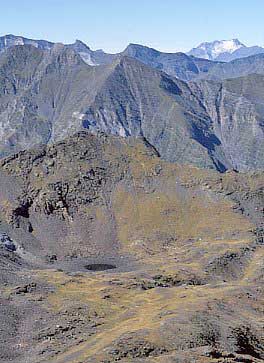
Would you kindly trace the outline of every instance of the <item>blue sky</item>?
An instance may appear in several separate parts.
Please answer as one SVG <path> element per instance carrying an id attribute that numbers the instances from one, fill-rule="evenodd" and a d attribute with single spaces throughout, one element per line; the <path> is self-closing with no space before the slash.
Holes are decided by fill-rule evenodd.
<path id="1" fill-rule="evenodd" d="M 77 39 L 81 39 L 93 49 L 101 48 L 109 52 L 115 52 L 123 50 L 128 43 L 141 43 L 165 51 L 181 51 L 188 50 L 203 41 L 211 41 L 217 39 L 223 39 L 238 38 L 243 42 L 249 45 L 264 45 L 264 0 L 33 0 L 0 0 L 1 9 L 0 22 L 0 31 L 1 35 L 10 33 L 38 39 L 47 39 L 58 42 L 70 43 Z"/>

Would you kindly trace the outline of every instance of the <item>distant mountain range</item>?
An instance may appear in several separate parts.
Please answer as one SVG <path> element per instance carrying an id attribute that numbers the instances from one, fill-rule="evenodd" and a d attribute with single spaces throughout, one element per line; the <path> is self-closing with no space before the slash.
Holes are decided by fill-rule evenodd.
<path id="1" fill-rule="evenodd" d="M 74 50 L 79 53 L 85 62 L 90 65 L 97 65 L 101 64 L 110 63 L 114 56 L 105 53 L 101 50 L 93 51 L 85 44 L 79 40 L 76 40 L 76 43 L 64 45 L 67 47 Z M 42 40 L 36 40 L 30 39 L 20 36 L 10 34 L 0 37 L 0 52 L 5 50 L 13 46 L 20 45 L 31 45 L 37 48 L 44 50 L 49 50 L 56 44 L 50 41 Z"/>
<path id="2" fill-rule="evenodd" d="M 220 62 L 199 58 L 181 53 L 164 53 L 141 45 L 131 44 L 122 52 L 117 54 L 106 54 L 102 50 L 94 51 L 80 41 L 68 45 L 7 35 L 0 40 L 0 156 L 8 155 L 23 149 L 28 149 L 40 143 L 52 143 L 82 130 L 118 135 L 125 137 L 134 136 L 142 137 L 155 148 L 161 157 L 169 161 L 215 169 L 222 171 L 233 169 L 244 171 L 249 170 L 264 169 L 264 53 L 227 62 Z"/>
<path id="3" fill-rule="evenodd" d="M 102 50 L 91 50 L 86 44 L 79 40 L 76 40 L 75 43 L 64 45 L 79 53 L 85 62 L 90 65 L 95 65 L 108 64 L 121 55 L 127 55 L 148 63 L 154 63 L 156 68 L 165 69 L 170 69 L 170 73 L 174 72 L 172 68 L 175 61 L 184 61 L 188 69 L 189 73 L 197 72 L 201 68 L 204 73 L 210 66 L 209 62 L 202 63 L 192 57 L 205 59 L 209 61 L 228 62 L 236 59 L 264 53 L 264 48 L 259 46 L 254 46 L 248 47 L 242 43 L 237 39 L 230 40 L 218 40 L 211 42 L 206 42 L 202 43 L 185 54 L 181 52 L 171 53 L 164 53 L 148 47 L 136 44 L 129 44 L 127 48 L 121 53 L 113 54 L 106 53 Z M 10 34 L 0 37 L 0 52 L 14 45 L 31 45 L 44 50 L 50 50 L 54 45 L 54 43 L 46 40 L 36 40 L 30 39 L 20 36 Z M 186 56 L 192 56 L 191 59 Z"/>
<path id="4" fill-rule="evenodd" d="M 115 54 L 109 54 L 101 50 L 92 51 L 86 44 L 77 39 L 75 43 L 65 45 L 65 47 L 73 50 L 78 53 L 85 62 L 91 66 L 106 65 L 125 56 L 134 58 L 145 64 L 185 81 L 189 81 L 201 78 L 220 79 L 225 78 L 225 71 L 232 77 L 240 73 L 240 68 L 234 71 L 234 67 L 238 64 L 228 65 L 222 64 L 228 57 L 235 60 L 239 55 L 243 58 L 249 55 L 253 55 L 263 53 L 264 49 L 259 47 L 245 47 L 242 43 L 237 40 L 225 41 L 218 41 L 211 43 L 204 43 L 190 51 L 189 55 L 180 52 L 174 53 L 165 53 L 142 45 L 134 44 L 129 44 L 123 52 Z M 53 48 L 55 43 L 44 40 L 35 40 L 13 35 L 0 36 L 0 53 L 11 47 L 17 45 L 31 45 L 42 50 L 49 50 Z M 254 68 L 256 64 L 251 64 L 250 69 Z M 246 69 L 242 74 L 247 74 Z M 232 67 L 233 71 L 229 71 Z"/>
<path id="5" fill-rule="evenodd" d="M 86 63 L 92 66 L 105 65 L 110 64 L 115 60 L 119 59 L 123 56 L 129 56 L 155 68 L 162 70 L 171 75 L 187 81 L 194 79 L 201 73 L 207 73 L 211 67 L 212 67 L 216 64 L 210 61 L 189 56 L 183 53 L 164 53 L 148 47 L 136 44 L 129 44 L 128 46 L 123 52 L 115 54 L 109 54 L 101 50 L 92 51 L 86 44 L 77 39 L 75 43 L 65 45 L 65 47 L 73 50 L 79 54 Z M 7 35 L 0 38 L 0 52 L 16 45 L 31 45 L 39 49 L 45 50 L 49 50 L 54 47 L 54 43 L 43 40 L 34 40 L 12 35 Z"/>

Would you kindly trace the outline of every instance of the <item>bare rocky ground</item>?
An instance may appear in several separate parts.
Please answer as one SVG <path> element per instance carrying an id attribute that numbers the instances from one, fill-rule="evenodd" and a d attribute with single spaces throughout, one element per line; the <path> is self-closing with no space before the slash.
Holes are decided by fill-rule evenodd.
<path id="1" fill-rule="evenodd" d="M 162 161 L 145 141 L 81 133 L 60 143 L 16 154 L 1 161 L 0 172 L 0 319 L 1 323 L 0 344 L 0 361 L 18 363 L 99 363 L 125 362 L 196 363 L 264 362 L 263 319 L 263 232 L 264 182 L 263 173 L 242 174 L 233 171 L 222 174 L 189 166 L 180 166 Z"/>

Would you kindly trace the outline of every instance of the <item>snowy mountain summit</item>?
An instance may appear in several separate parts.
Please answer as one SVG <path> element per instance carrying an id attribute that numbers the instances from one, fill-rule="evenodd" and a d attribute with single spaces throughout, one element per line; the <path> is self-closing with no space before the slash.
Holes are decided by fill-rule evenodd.
<path id="1" fill-rule="evenodd" d="M 202 43 L 197 47 L 192 49 L 188 54 L 196 57 L 203 58 L 211 60 L 225 60 L 224 58 L 242 48 L 243 48 L 247 47 L 243 44 L 237 39 L 233 39 L 229 40 L 220 40 L 222 41 L 217 40 L 213 42 L 206 42 Z"/>

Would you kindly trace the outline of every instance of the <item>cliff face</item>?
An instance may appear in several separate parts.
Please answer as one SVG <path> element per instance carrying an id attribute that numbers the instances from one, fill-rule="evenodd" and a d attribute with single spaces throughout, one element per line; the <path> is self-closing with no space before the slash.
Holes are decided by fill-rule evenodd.
<path id="1" fill-rule="evenodd" d="M 96 84 L 100 82 L 101 75 L 99 74 L 96 80 L 89 66 L 85 64 L 77 54 L 61 45 L 57 45 L 50 51 L 44 52 L 31 46 L 18 46 L 9 49 L 1 55 L 1 82 L 2 86 L 0 99 L 1 107 L 1 150 L 2 154 L 30 147 L 39 143 L 46 143 L 58 137 L 63 137 L 71 127 L 73 132 L 82 126 L 78 111 L 84 98 L 89 105 L 96 89 Z M 90 86 L 86 92 L 87 81 Z"/>
<path id="2" fill-rule="evenodd" d="M 250 75 L 250 76 L 226 80 L 220 83 L 210 81 L 198 83 L 198 87 L 201 92 L 200 96 L 213 124 L 213 132 L 221 142 L 221 148 L 226 158 L 232 167 L 238 170 L 263 169 L 263 158 L 264 154 L 263 143 L 264 131 L 263 118 L 264 102 L 263 104 L 264 77 L 260 75 Z"/>

